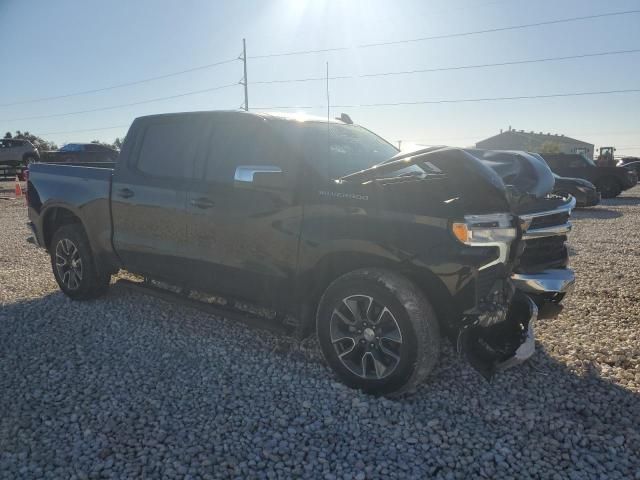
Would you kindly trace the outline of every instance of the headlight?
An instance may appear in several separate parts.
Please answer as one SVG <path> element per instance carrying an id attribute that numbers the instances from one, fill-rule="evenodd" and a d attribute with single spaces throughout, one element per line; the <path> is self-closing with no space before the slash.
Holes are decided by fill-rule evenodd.
<path id="1" fill-rule="evenodd" d="M 497 264 L 506 262 L 511 244 L 517 238 L 517 231 L 514 225 L 514 219 L 512 215 L 504 213 L 480 215 L 469 215 L 464 217 L 465 222 L 452 223 L 452 232 L 460 242 L 470 246 L 498 247 L 498 257 L 494 259 L 479 268 L 481 270 Z"/>
<path id="2" fill-rule="evenodd" d="M 514 221 L 513 216 L 509 214 L 499 213 L 500 214 L 478 215 L 469 215 L 464 217 L 465 223 L 452 223 L 452 230 L 457 239 L 466 245 L 479 246 L 494 244 L 497 242 L 511 242 L 516 238 L 517 232 L 514 226 Z"/>

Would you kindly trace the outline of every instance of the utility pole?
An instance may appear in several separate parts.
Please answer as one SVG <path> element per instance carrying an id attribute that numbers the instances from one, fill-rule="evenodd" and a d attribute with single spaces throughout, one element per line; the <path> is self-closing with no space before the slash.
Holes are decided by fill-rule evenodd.
<path id="1" fill-rule="evenodd" d="M 243 73 L 244 71 L 243 79 L 240 83 L 244 86 L 244 110 L 247 111 L 249 110 L 248 84 L 247 67 L 246 41 L 243 37 L 243 50 L 241 58 L 243 62 Z"/>
<path id="2" fill-rule="evenodd" d="M 398 140 L 398 149 L 401 150 L 402 140 Z"/>

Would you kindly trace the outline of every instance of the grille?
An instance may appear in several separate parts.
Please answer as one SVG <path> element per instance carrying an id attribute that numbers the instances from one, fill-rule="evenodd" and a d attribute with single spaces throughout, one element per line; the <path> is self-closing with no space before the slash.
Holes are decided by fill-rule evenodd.
<path id="1" fill-rule="evenodd" d="M 569 221 L 569 212 L 561 212 L 555 214 L 537 217 L 534 217 L 530 226 L 527 230 L 532 230 L 532 229 L 549 227 L 559 225 L 563 225 Z"/>
<path id="2" fill-rule="evenodd" d="M 561 268 L 566 267 L 568 260 L 568 252 L 565 244 L 567 237 L 563 235 L 526 240 L 525 245 L 524 251 L 521 257 L 518 270 L 525 272 L 533 272 L 551 268 Z"/>

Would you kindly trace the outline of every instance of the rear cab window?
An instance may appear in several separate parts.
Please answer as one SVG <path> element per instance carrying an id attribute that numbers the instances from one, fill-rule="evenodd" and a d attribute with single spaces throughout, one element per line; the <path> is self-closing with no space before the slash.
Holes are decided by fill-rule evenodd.
<path id="1" fill-rule="evenodd" d="M 194 177 L 194 163 L 199 151 L 204 131 L 204 122 L 192 118 L 176 117 L 174 118 L 152 120 L 142 127 L 142 131 L 137 143 L 135 169 L 144 176 L 169 179 L 186 179 Z"/>

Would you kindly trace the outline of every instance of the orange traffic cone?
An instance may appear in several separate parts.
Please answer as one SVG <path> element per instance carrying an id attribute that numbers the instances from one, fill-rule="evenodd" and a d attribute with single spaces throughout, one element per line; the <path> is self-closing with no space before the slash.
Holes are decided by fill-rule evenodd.
<path id="1" fill-rule="evenodd" d="M 22 194 L 22 189 L 17 175 L 16 174 L 15 183 L 15 198 L 18 199 L 22 197 L 23 193 Z"/>

